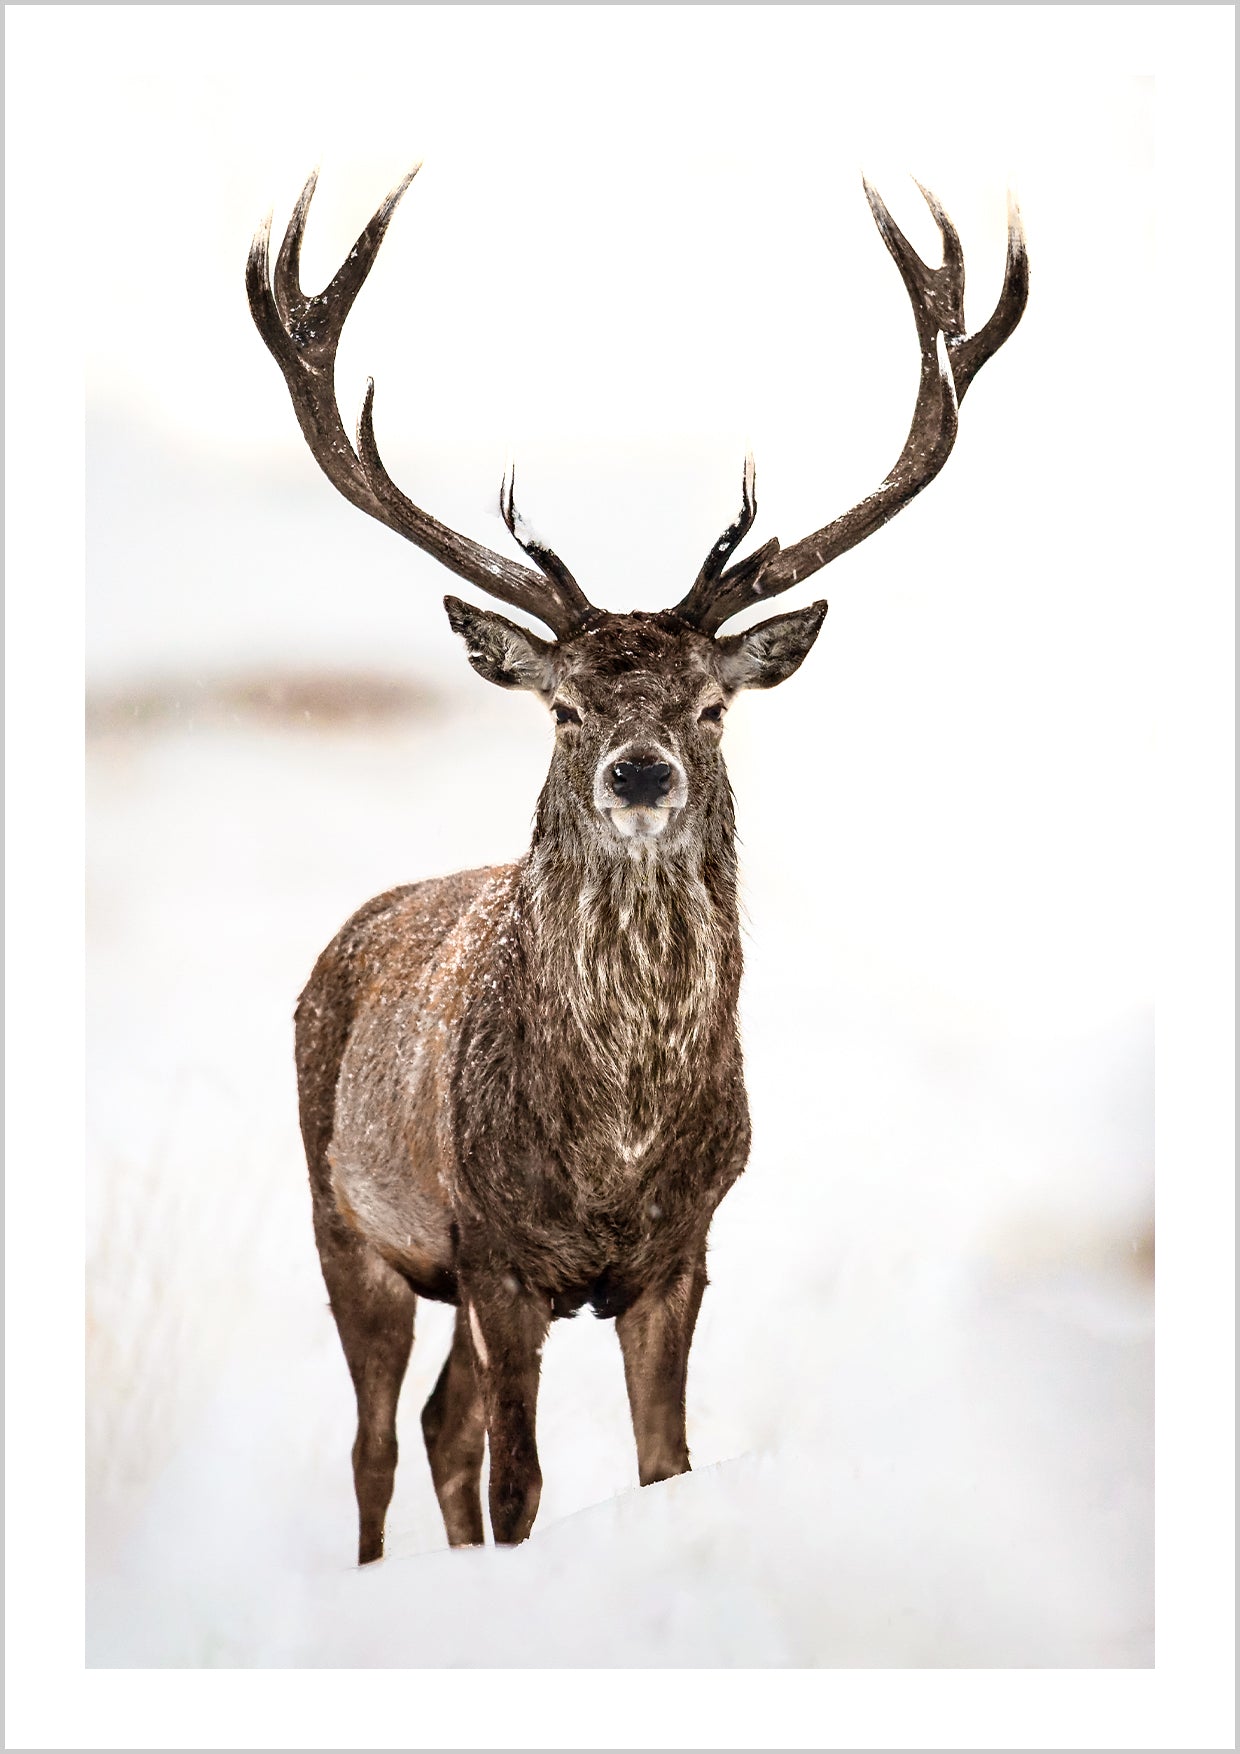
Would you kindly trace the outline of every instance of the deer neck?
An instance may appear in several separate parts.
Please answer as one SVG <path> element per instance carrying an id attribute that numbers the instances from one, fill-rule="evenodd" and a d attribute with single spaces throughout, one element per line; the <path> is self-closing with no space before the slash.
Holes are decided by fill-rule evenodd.
<path id="1" fill-rule="evenodd" d="M 707 813 L 703 833 L 639 861 L 601 849 L 593 826 L 543 794 L 533 841 L 520 881 L 519 914 L 533 989 L 536 1051 L 562 1068 L 562 1074 L 613 1134 L 620 1157 L 631 1162 L 658 1127 L 676 1090 L 691 1085 L 702 1058 L 722 1036 L 733 1040 L 741 958 L 736 891 L 736 854 L 730 793 L 723 781 L 717 807 Z"/>

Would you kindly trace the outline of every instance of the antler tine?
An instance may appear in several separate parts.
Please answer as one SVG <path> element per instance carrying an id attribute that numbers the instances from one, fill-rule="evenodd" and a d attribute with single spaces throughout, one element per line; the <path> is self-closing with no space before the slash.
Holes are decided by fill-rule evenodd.
<path id="1" fill-rule="evenodd" d="M 347 259 L 322 293 L 309 297 L 302 291 L 299 278 L 301 251 L 307 217 L 319 177 L 316 169 L 306 181 L 292 214 L 276 260 L 273 279 L 276 303 L 285 329 L 293 329 L 293 337 L 301 355 L 320 365 L 333 361 L 344 323 L 370 271 L 397 206 L 421 167 L 416 165 L 394 185 L 357 240 Z"/>
<path id="2" fill-rule="evenodd" d="M 458 534 L 413 504 L 393 482 L 380 458 L 373 427 L 374 381 L 368 378 L 357 430 L 357 448 L 366 479 L 381 507 L 382 520 L 461 577 L 481 587 L 487 593 L 542 620 L 561 639 L 578 630 L 593 609 L 574 584 L 580 603 L 570 600 L 556 582 Z"/>
<path id="3" fill-rule="evenodd" d="M 1029 296 L 1029 266 L 1025 235 L 1015 195 L 1008 193 L 1008 232 L 1004 282 L 995 311 L 982 328 L 957 343 L 951 357 L 958 401 L 962 401 L 974 376 L 1012 334 L 1024 313 Z"/>
<path id="4" fill-rule="evenodd" d="M 933 335 L 940 329 L 949 337 L 963 333 L 964 261 L 958 233 L 934 194 L 917 184 L 938 226 L 942 242 L 944 259 L 941 268 L 932 268 L 923 261 L 906 238 L 878 191 L 863 177 L 863 187 L 876 224 L 886 246 L 895 261 L 908 292 L 923 349 L 933 342 Z"/>
<path id="5" fill-rule="evenodd" d="M 711 548 L 690 591 L 672 613 L 696 626 L 701 615 L 707 613 L 714 591 L 731 555 L 752 527 L 757 514 L 755 461 L 752 452 L 748 452 L 745 459 L 742 482 L 742 503 L 740 511 Z M 767 560 L 774 551 L 768 543 L 765 551 Z"/>
<path id="6" fill-rule="evenodd" d="M 417 507 L 394 485 L 379 455 L 373 427 L 374 381 L 369 379 L 359 419 L 356 450 L 348 439 L 339 413 L 334 384 L 336 354 L 343 326 L 375 259 L 393 213 L 420 167 L 415 167 L 394 186 L 358 238 L 343 265 L 323 292 L 307 298 L 299 280 L 301 246 L 318 173 L 311 175 L 298 198 L 272 271 L 270 265 L 270 216 L 254 236 L 247 264 L 246 285 L 252 315 L 261 336 L 280 367 L 309 449 L 330 481 L 349 501 L 491 595 L 538 617 L 561 638 L 575 630 L 592 611 L 583 594 L 564 568 L 562 577 L 546 577 L 458 534 Z"/>
<path id="7" fill-rule="evenodd" d="M 757 515 L 756 484 L 756 471 L 753 453 L 747 452 L 744 464 L 742 480 L 742 506 L 737 516 L 726 528 L 709 553 L 700 570 L 695 588 L 719 576 L 723 571 L 730 556 L 752 527 Z"/>
<path id="8" fill-rule="evenodd" d="M 522 517 L 514 502 L 515 465 L 510 463 L 501 482 L 500 497 L 500 511 L 506 526 L 513 537 L 559 591 L 567 610 L 574 612 L 582 622 L 596 613 L 566 565 Z"/>
<path id="9" fill-rule="evenodd" d="M 301 248 L 306 220 L 313 195 L 317 186 L 318 172 L 317 167 L 307 179 L 291 215 L 277 256 L 272 283 L 276 304 L 282 323 L 287 326 L 297 313 L 297 308 L 305 302 L 299 280 Z"/>
<path id="10" fill-rule="evenodd" d="M 921 351 L 919 388 L 910 431 L 897 462 L 873 494 L 823 528 L 755 567 L 756 554 L 721 574 L 712 586 L 694 589 L 676 612 L 712 634 L 734 615 L 801 582 L 884 525 L 932 481 L 949 457 L 958 428 L 958 406 L 973 376 L 1011 334 L 1022 316 L 1028 296 L 1028 263 L 1016 204 L 1009 199 L 1008 257 L 1003 291 L 996 311 L 986 325 L 970 337 L 964 329 L 964 257 L 958 233 L 938 199 L 919 184 L 942 238 L 943 263 L 935 269 L 926 264 L 909 243 L 877 191 L 863 178 L 865 193 L 880 234 L 899 270 L 910 298 Z"/>

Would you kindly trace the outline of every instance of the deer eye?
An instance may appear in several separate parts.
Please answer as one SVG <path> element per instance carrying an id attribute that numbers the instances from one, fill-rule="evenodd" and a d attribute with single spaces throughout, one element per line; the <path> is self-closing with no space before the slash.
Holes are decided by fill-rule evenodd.
<path id="1" fill-rule="evenodd" d="M 716 703 L 702 709 L 698 719 L 702 722 L 717 723 L 721 722 L 724 708 L 722 703 Z"/>
<path id="2" fill-rule="evenodd" d="M 552 709 L 557 725 L 576 724 L 581 724 L 580 715 L 576 709 L 562 702 L 556 702 Z"/>

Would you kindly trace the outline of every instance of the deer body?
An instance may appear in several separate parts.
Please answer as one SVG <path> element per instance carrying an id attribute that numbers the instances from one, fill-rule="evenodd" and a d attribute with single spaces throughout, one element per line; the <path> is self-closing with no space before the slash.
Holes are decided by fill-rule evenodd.
<path id="1" fill-rule="evenodd" d="M 666 856 L 601 850 L 592 799 L 580 797 L 568 728 L 539 806 L 532 848 L 520 863 L 416 885 L 377 899 L 349 921 L 320 960 L 297 1009 L 297 1056 L 319 1244 L 329 1278 L 352 1287 L 362 1262 L 374 1302 L 411 1306 L 413 1293 L 459 1302 L 474 1370 L 496 1383 L 509 1327 L 531 1336 L 584 1305 L 641 1331 L 702 1296 L 707 1228 L 718 1202 L 743 1168 L 750 1138 L 736 1017 L 741 961 L 731 800 L 712 728 L 687 766 L 702 777 L 700 800 Z M 682 1319 L 683 1345 L 660 1349 L 636 1436 L 643 1482 L 684 1470 L 683 1387 L 689 1332 Z M 595 673 L 608 628 L 586 641 L 587 672 L 631 732 L 675 737 L 647 696 L 635 715 Z M 707 647 L 700 635 L 650 623 L 645 642 L 670 660 L 677 647 Z M 520 1538 L 534 1509 L 528 1481 L 509 1524 L 499 1506 L 499 1538 Z M 697 695 L 710 676 L 677 653 L 688 679 L 662 693 Z M 464 1538 L 481 1539 L 478 1450 Z M 631 1375 L 645 1369 L 639 1346 L 625 1345 Z M 533 1404 L 517 1420 L 532 1448 Z"/>
<path id="2" fill-rule="evenodd" d="M 353 916 L 320 960 L 297 1009 L 298 1065 L 308 1120 L 323 1115 L 315 1188 L 350 1228 L 424 1295 L 456 1300 L 460 1262 L 473 1233 L 502 1232 L 507 1263 L 562 1316 L 589 1302 L 613 1317 L 685 1250 L 704 1241 L 703 1202 L 714 1187 L 706 1217 L 743 1166 L 749 1130 L 735 1018 L 741 956 L 735 906 L 726 894 L 715 901 L 698 875 L 665 883 L 661 871 L 627 870 L 612 892 L 599 895 L 589 874 L 562 875 L 558 894 L 539 883 L 536 851 L 523 863 L 395 890 Z M 699 919 L 674 954 L 680 967 L 667 971 L 669 944 L 682 931 L 684 891 Z M 604 934 L 626 951 L 598 954 Z M 710 984 L 694 985 L 698 967 L 711 970 Z"/>
<path id="3" fill-rule="evenodd" d="M 756 513 L 752 461 L 746 465 L 742 511 L 710 552 L 689 595 L 671 611 L 614 615 L 593 608 L 561 560 L 521 523 L 507 477 L 500 510 L 536 573 L 449 531 L 405 498 L 385 473 L 374 438 L 369 387 L 354 449 L 341 428 L 332 377 L 339 332 L 409 178 L 387 199 L 326 293 L 307 300 L 297 279 L 310 180 L 270 275 L 265 230 L 254 241 L 247 281 L 253 317 L 283 372 L 313 454 L 343 494 L 488 592 L 537 616 L 556 632 L 554 641 L 451 597 L 445 607 L 476 671 L 493 684 L 534 694 L 552 714 L 557 742 L 527 855 L 517 863 L 414 884 L 375 899 L 351 918 L 320 957 L 296 1010 L 296 1059 L 318 1253 L 359 1404 L 353 1459 L 363 1563 L 380 1557 L 396 1465 L 396 1414 L 419 1294 L 458 1306 L 453 1345 L 421 1423 L 450 1543 L 484 1540 L 480 1479 L 485 1443 L 490 1447 L 489 1519 L 497 1542 L 521 1541 L 535 1520 L 541 1480 L 534 1430 L 540 1356 L 550 1322 L 588 1305 L 618 1325 L 642 1485 L 688 1470 L 684 1401 L 688 1354 L 704 1286 L 707 1235 L 716 1207 L 745 1166 L 750 1132 L 737 1023 L 741 957 L 733 805 L 720 745 L 725 711 L 740 688 L 770 688 L 793 674 L 813 646 L 827 609 L 822 601 L 724 637 L 719 626 L 746 606 L 789 588 L 880 526 L 934 476 L 951 449 L 963 390 L 1021 317 L 1027 289 L 1022 233 L 1012 218 L 1004 292 L 992 320 L 973 336 L 962 327 L 963 264 L 951 222 L 927 195 L 944 239 L 944 267 L 927 269 L 870 190 L 871 207 L 910 292 L 923 357 L 913 428 L 895 468 L 871 498 L 787 551 L 772 542 L 728 566 Z"/>

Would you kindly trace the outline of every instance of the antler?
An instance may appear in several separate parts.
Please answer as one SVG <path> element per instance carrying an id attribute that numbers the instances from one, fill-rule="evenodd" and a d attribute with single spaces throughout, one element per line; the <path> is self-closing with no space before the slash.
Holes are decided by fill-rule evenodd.
<path id="1" fill-rule="evenodd" d="M 964 332 L 964 257 L 958 233 L 936 197 L 918 184 L 939 228 L 943 246 L 943 266 L 933 269 L 923 262 L 903 235 L 880 196 L 866 180 L 864 189 L 879 231 L 899 269 L 911 301 L 921 349 L 921 372 L 917 401 L 908 437 L 896 464 L 873 494 L 820 530 L 782 551 L 774 541 L 725 571 L 726 559 L 752 524 L 756 511 L 752 459 L 747 459 L 741 513 L 712 550 L 691 590 L 672 613 L 711 634 L 736 614 L 797 584 L 880 528 L 922 490 L 944 466 L 956 437 L 958 408 L 974 376 L 1016 328 L 1027 304 L 1029 279 L 1024 235 L 1015 201 L 1009 195 L 1007 260 L 1001 297 L 989 321 L 971 336 Z"/>
<path id="2" fill-rule="evenodd" d="M 301 244 L 318 173 L 310 176 L 296 205 L 271 274 L 269 267 L 270 215 L 254 237 L 247 262 L 246 285 L 253 321 L 285 377 L 297 418 L 313 456 L 334 486 L 353 504 L 428 553 L 458 575 L 497 598 L 541 619 L 562 639 L 597 614 L 564 564 L 541 541 L 525 540 L 518 529 L 509 480 L 501 493 L 501 508 L 510 529 L 542 570 L 537 573 L 451 530 L 411 502 L 392 481 L 380 457 L 373 429 L 374 382 L 368 380 L 358 425 L 356 449 L 349 443 L 339 414 L 334 383 L 336 353 L 344 322 L 371 268 L 395 208 L 420 167 L 415 167 L 395 186 L 364 229 L 340 270 L 323 293 L 307 298 L 299 283 Z"/>
<path id="3" fill-rule="evenodd" d="M 727 527 L 709 552 L 689 593 L 673 613 L 692 624 L 706 626 L 710 606 L 718 594 L 728 559 L 753 525 L 757 513 L 755 464 L 752 453 L 747 453 L 742 482 L 742 507 L 736 518 Z M 733 591 L 746 583 L 750 584 L 779 550 L 779 540 L 772 538 L 734 568 L 729 576 L 729 589 Z"/>

